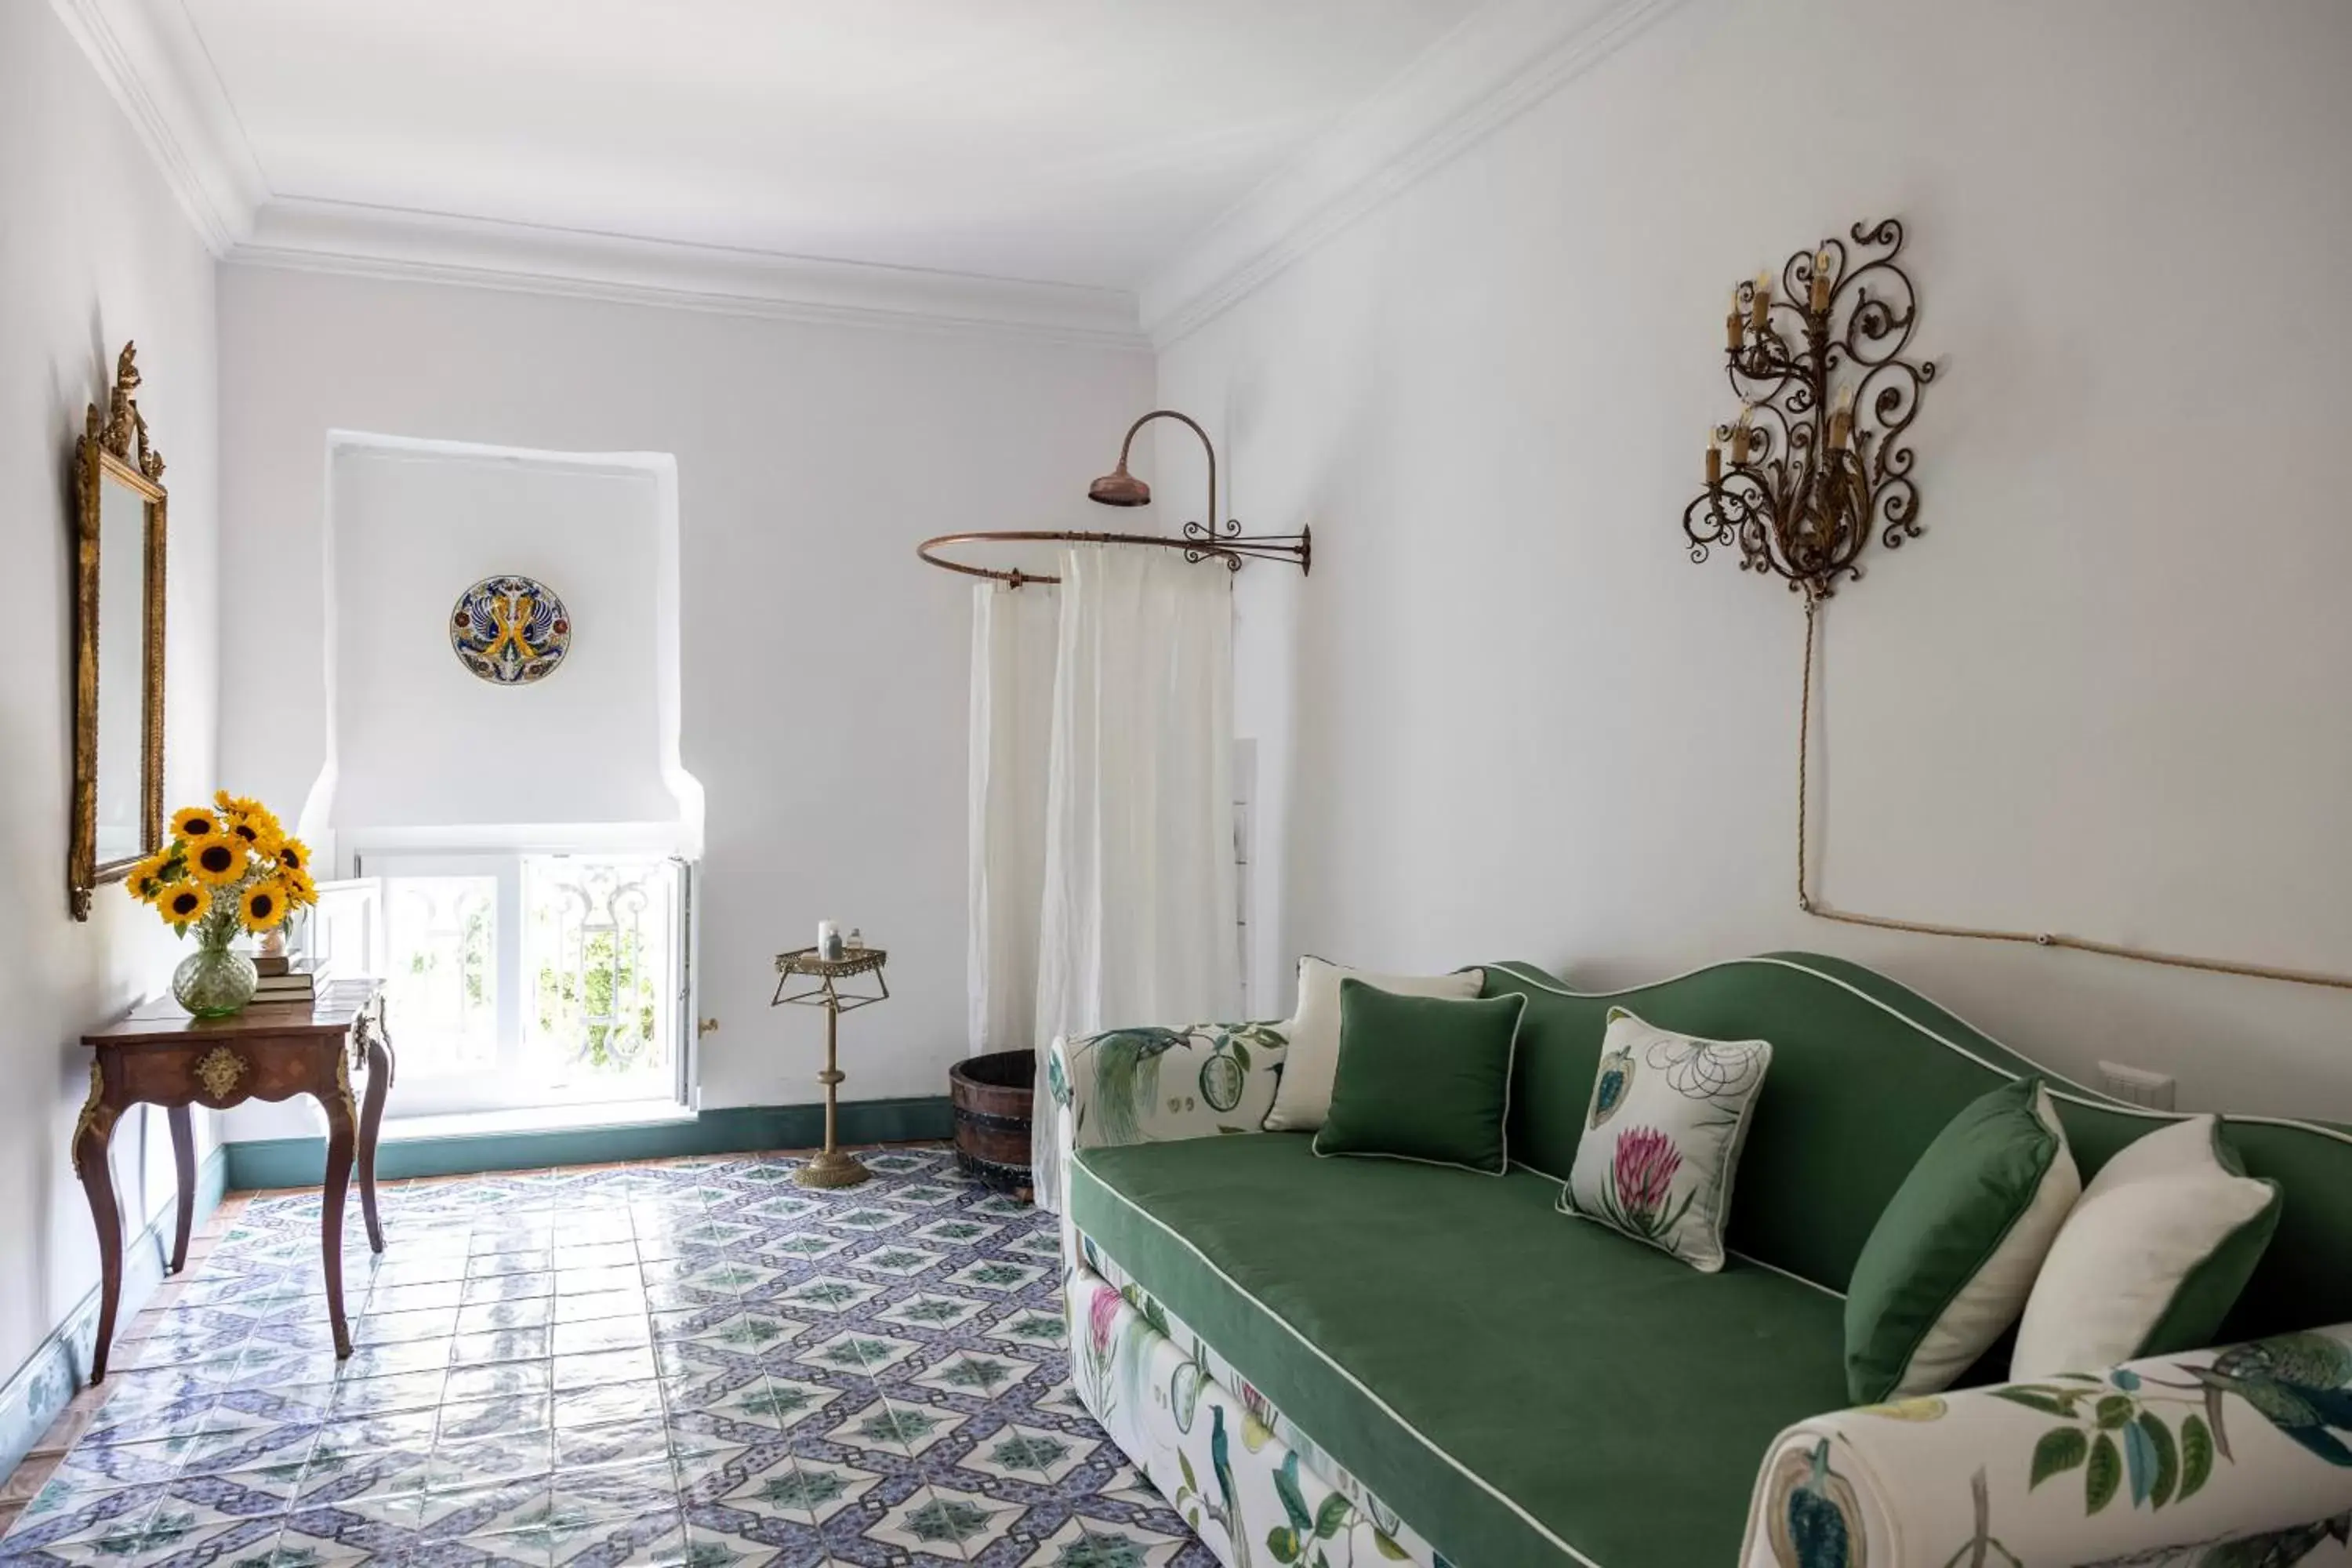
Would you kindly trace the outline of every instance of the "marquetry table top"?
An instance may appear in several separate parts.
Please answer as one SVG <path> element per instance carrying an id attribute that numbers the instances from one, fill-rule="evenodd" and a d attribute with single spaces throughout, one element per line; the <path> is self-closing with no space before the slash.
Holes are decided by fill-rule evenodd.
<path id="1" fill-rule="evenodd" d="M 240 1037 L 340 1036 L 349 1034 L 381 990 L 381 982 L 367 977 L 329 981 L 311 1002 L 257 1002 L 229 1018 L 195 1019 L 167 995 L 141 1004 L 120 1019 L 81 1037 L 88 1047 L 177 1043 L 192 1036 Z"/>

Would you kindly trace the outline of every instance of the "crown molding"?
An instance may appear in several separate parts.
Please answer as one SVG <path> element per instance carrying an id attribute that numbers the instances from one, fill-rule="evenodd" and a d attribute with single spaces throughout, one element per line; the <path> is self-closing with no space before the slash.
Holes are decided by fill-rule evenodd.
<path id="1" fill-rule="evenodd" d="M 194 229 L 214 256 L 224 255 L 249 232 L 257 208 L 269 196 L 268 184 L 184 7 L 129 0 L 51 0 L 52 8 L 129 119 Z"/>
<path id="2" fill-rule="evenodd" d="M 306 198 L 279 197 L 259 208 L 250 236 L 226 253 L 231 263 L 397 280 L 422 281 L 803 321 L 1009 334 L 1139 351 L 1150 346 L 1138 329 L 1135 297 L 1123 291 L 810 258 Z"/>
<path id="3" fill-rule="evenodd" d="M 1226 212 L 1148 279 L 1139 291 L 1140 323 L 1155 346 L 1163 348 L 1196 331 L 1370 212 L 1612 55 L 1682 0 L 1490 0 L 1378 94 L 1348 114 L 1295 159 Z"/>
<path id="4" fill-rule="evenodd" d="M 1138 293 L 818 258 L 274 195 L 184 6 L 165 0 L 49 0 L 133 125 L 194 226 L 212 253 L 234 263 L 823 322 L 1004 333 L 1128 349 L 1165 346 L 1195 331 L 1373 209 L 1610 55 L 1681 0 L 1491 0 L 1377 96 L 1349 114 L 1151 275 Z"/>
<path id="5" fill-rule="evenodd" d="M 173 0 L 49 0 L 53 9 L 131 121 L 202 241 L 215 256 L 235 263 L 812 321 L 995 333 L 1146 351 L 1130 292 L 793 256 L 278 195 L 269 185 L 185 6 Z"/>

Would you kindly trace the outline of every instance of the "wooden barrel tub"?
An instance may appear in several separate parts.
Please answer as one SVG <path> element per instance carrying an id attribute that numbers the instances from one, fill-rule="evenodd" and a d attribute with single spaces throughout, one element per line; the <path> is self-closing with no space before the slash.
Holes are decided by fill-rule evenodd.
<path id="1" fill-rule="evenodd" d="M 1035 1051 L 1026 1049 L 978 1055 L 953 1065 L 950 1073 L 957 1163 L 961 1169 L 992 1189 L 1029 1202 L 1032 1198 L 1032 1139 Z"/>

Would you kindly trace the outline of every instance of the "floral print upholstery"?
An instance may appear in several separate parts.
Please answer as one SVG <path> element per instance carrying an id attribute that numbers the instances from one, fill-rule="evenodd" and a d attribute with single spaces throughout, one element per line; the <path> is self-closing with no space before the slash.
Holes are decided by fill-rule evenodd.
<path id="1" fill-rule="evenodd" d="M 1731 1191 L 1754 1100 L 1769 1064 L 1772 1047 L 1761 1040 L 1733 1042 L 1707 1040 L 1655 1027 L 1623 1008 L 1612 1008 L 1581 1137 L 1559 1206 L 1675 1255 L 1706 1272 L 1722 1268 Z"/>
<path id="2" fill-rule="evenodd" d="M 1801 1423 L 1776 1441 L 1759 1476 L 1742 1560 L 1747 1568 L 1861 1568 L 1864 1563 L 2132 1564 L 2153 1568 L 2262 1568 L 2352 1560 L 2352 1324 L 2221 1349 L 2156 1357 L 2098 1372 L 1958 1392 L 1835 1413 Z"/>
<path id="3" fill-rule="evenodd" d="M 1318 1565 L 1397 1561 L 1439 1567 L 1445 1561 L 1240 1376 L 1222 1355 L 1143 1291 L 1064 1215 L 1062 1223 L 1066 1302 L 1070 1326 L 1072 1382 L 1082 1402 L 1229 1568 L 1265 1563 Z M 1260 1023 L 1124 1030 L 1055 1043 L 1047 1077 L 1057 1105 L 1055 1130 L 1066 1164 L 1076 1148 L 1257 1132 L 1273 1100 L 1286 1042 L 1278 1026 Z"/>
<path id="4" fill-rule="evenodd" d="M 1316 1461 L 1323 1456 L 1288 1442 L 1286 1426 L 1247 1384 L 1232 1379 L 1230 1367 L 1213 1367 L 1199 1340 L 1132 1285 L 1122 1290 L 1079 1260 L 1066 1274 L 1073 1383 L 1084 1405 L 1228 1568 L 1270 1563 L 1325 1568 L 1337 1564 L 1401 1562 L 1439 1568 L 1444 1562 L 1411 1529 L 1351 1482 L 1330 1477 Z"/>
<path id="5" fill-rule="evenodd" d="M 1072 1122 L 1072 1149 L 1259 1131 L 1271 1107 L 1287 1042 L 1278 1024 L 1245 1023 L 1126 1028 L 1053 1043 L 1047 1082 L 1055 1100 Z"/>

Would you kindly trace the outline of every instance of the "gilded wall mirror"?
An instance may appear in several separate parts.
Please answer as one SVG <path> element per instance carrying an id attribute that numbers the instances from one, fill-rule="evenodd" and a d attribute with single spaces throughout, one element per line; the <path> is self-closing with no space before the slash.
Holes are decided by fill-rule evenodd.
<path id="1" fill-rule="evenodd" d="M 163 458 L 152 446 L 134 396 L 141 382 L 133 344 L 125 344 L 106 406 L 89 405 L 85 430 L 77 441 L 74 530 L 76 547 L 74 770 L 68 889 L 72 917 L 87 921 L 95 887 L 121 878 L 163 843 L 165 573 L 167 526 Z"/>

